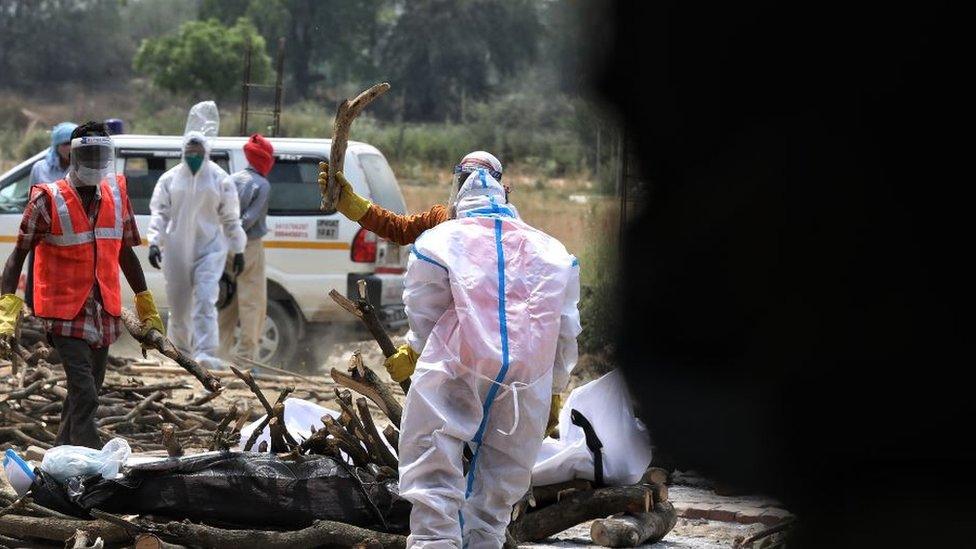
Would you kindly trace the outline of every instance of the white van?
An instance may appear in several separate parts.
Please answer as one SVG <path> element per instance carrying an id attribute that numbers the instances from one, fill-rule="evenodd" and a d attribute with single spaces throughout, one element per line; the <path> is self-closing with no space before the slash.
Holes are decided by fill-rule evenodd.
<path id="1" fill-rule="evenodd" d="M 358 296 L 357 280 L 366 279 L 368 298 L 390 328 L 405 324 L 401 284 L 407 257 L 396 244 L 380 239 L 340 214 L 325 215 L 319 210 L 318 162 L 328 159 L 331 142 L 326 139 L 269 138 L 275 149 L 276 164 L 268 176 L 271 186 L 267 234 L 264 238 L 268 284 L 268 320 L 259 355 L 259 361 L 292 366 L 315 334 L 332 323 L 358 323 L 352 315 L 338 308 L 328 294 L 333 288 L 350 297 Z M 144 245 L 149 219 L 149 202 L 158 177 L 181 160 L 181 136 L 115 135 L 117 170 L 127 177 L 128 192 Z M 365 143 L 349 142 L 345 158 L 344 173 L 356 192 L 387 209 L 404 214 L 405 205 L 398 183 L 385 158 L 376 148 Z M 29 190 L 29 175 L 32 164 L 43 157 L 45 150 L 0 176 L 0 256 L 5 260 L 13 249 Z M 247 166 L 242 147 L 247 137 L 220 137 L 215 140 L 211 158 L 230 174 Z M 150 289 L 164 315 L 168 304 L 162 272 L 149 266 L 147 246 L 137 248 Z M 123 283 L 123 303 L 132 304 L 131 290 Z M 23 292 L 23 274 L 19 291 Z"/>

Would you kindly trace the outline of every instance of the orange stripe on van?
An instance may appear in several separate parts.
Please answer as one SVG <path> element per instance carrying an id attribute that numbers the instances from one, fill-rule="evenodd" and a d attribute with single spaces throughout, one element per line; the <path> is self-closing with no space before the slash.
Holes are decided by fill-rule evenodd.
<path id="1" fill-rule="evenodd" d="M 350 243 L 340 242 L 320 242 L 298 241 L 264 241 L 264 248 L 271 248 L 300 249 L 317 249 L 340 250 L 350 250 Z"/>
<path id="2" fill-rule="evenodd" d="M 264 241 L 264 248 L 297 249 L 336 250 L 350 250 L 350 243 L 340 242 L 320 242 L 298 241 Z M 16 243 L 18 237 L 14 236 L 0 235 L 0 243 Z M 142 244 L 147 245 L 148 243 L 146 239 L 142 239 Z"/>

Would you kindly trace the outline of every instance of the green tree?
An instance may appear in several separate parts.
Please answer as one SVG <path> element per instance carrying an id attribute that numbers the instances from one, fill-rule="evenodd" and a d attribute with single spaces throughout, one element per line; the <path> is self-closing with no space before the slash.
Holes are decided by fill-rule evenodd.
<path id="1" fill-rule="evenodd" d="M 242 80 L 245 49 L 248 40 L 252 46 L 252 79 L 258 81 L 268 78 L 271 72 L 271 62 L 266 50 L 265 42 L 252 23 L 246 18 L 239 18 L 231 28 L 215 19 L 186 22 L 173 34 L 144 40 L 134 59 L 135 70 L 150 77 L 155 86 L 174 93 L 200 96 L 203 92 L 219 100 L 227 98 L 230 93 L 238 89 Z"/>
<path id="2" fill-rule="evenodd" d="M 286 38 L 285 55 L 286 73 L 291 79 L 289 88 L 302 98 L 311 97 L 315 83 L 323 81 L 333 85 L 372 79 L 376 74 L 376 52 L 393 17 L 393 2 L 388 0 L 204 0 L 200 9 L 200 18 L 214 17 L 226 23 L 244 15 L 256 22 L 257 27 L 268 43 L 274 45 L 279 37 Z"/>
<path id="3" fill-rule="evenodd" d="M 130 72 L 128 61 L 132 51 L 124 35 L 116 31 L 121 25 L 118 0 L 0 0 L 0 76 L 0 86 L 33 90 L 49 85 L 72 83 L 92 84 L 94 88 L 114 86 L 128 79 Z"/>
<path id="4" fill-rule="evenodd" d="M 535 59 L 538 48 L 538 36 L 541 30 L 538 3 L 531 0 L 470 0 L 462 2 L 447 0 L 413 0 L 405 3 L 383 53 L 382 66 L 391 75 L 392 85 L 404 96 L 404 114 L 406 119 L 421 120 L 458 119 L 466 101 L 486 97 L 506 78 L 511 77 Z"/>

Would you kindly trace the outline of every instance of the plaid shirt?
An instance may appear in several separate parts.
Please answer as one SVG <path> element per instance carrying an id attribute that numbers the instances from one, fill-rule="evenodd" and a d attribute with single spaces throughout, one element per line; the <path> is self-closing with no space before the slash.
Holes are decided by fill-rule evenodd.
<path id="1" fill-rule="evenodd" d="M 73 320 L 43 319 L 48 332 L 56 335 L 81 339 L 93 347 L 106 347 L 112 344 L 121 334 L 123 327 L 120 317 L 113 316 L 104 309 L 97 283 L 95 282 L 81 310 Z M 35 192 L 26 206 L 20 227 L 16 246 L 23 250 L 32 250 L 51 230 L 51 205 L 47 194 L 43 192 Z M 124 194 L 122 246 L 139 246 L 141 241 L 135 221 L 132 215 L 128 196 Z M 90 223 L 94 226 L 99 209 L 101 197 L 99 186 L 77 188 L 83 203 L 87 203 L 87 211 Z"/>

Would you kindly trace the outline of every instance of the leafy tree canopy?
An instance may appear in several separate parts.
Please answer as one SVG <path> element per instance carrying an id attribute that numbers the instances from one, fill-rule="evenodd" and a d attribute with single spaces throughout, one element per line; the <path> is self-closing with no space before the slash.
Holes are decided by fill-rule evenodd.
<path id="1" fill-rule="evenodd" d="M 233 26 L 228 26 L 215 19 L 186 22 L 173 34 L 144 40 L 135 56 L 133 64 L 135 70 L 150 77 L 156 86 L 175 93 L 197 95 L 204 93 L 219 99 L 223 99 L 239 88 L 242 79 L 245 50 L 248 42 L 252 45 L 252 79 L 256 81 L 268 78 L 271 72 L 271 62 L 266 50 L 265 41 L 248 18 L 239 18 Z"/>

